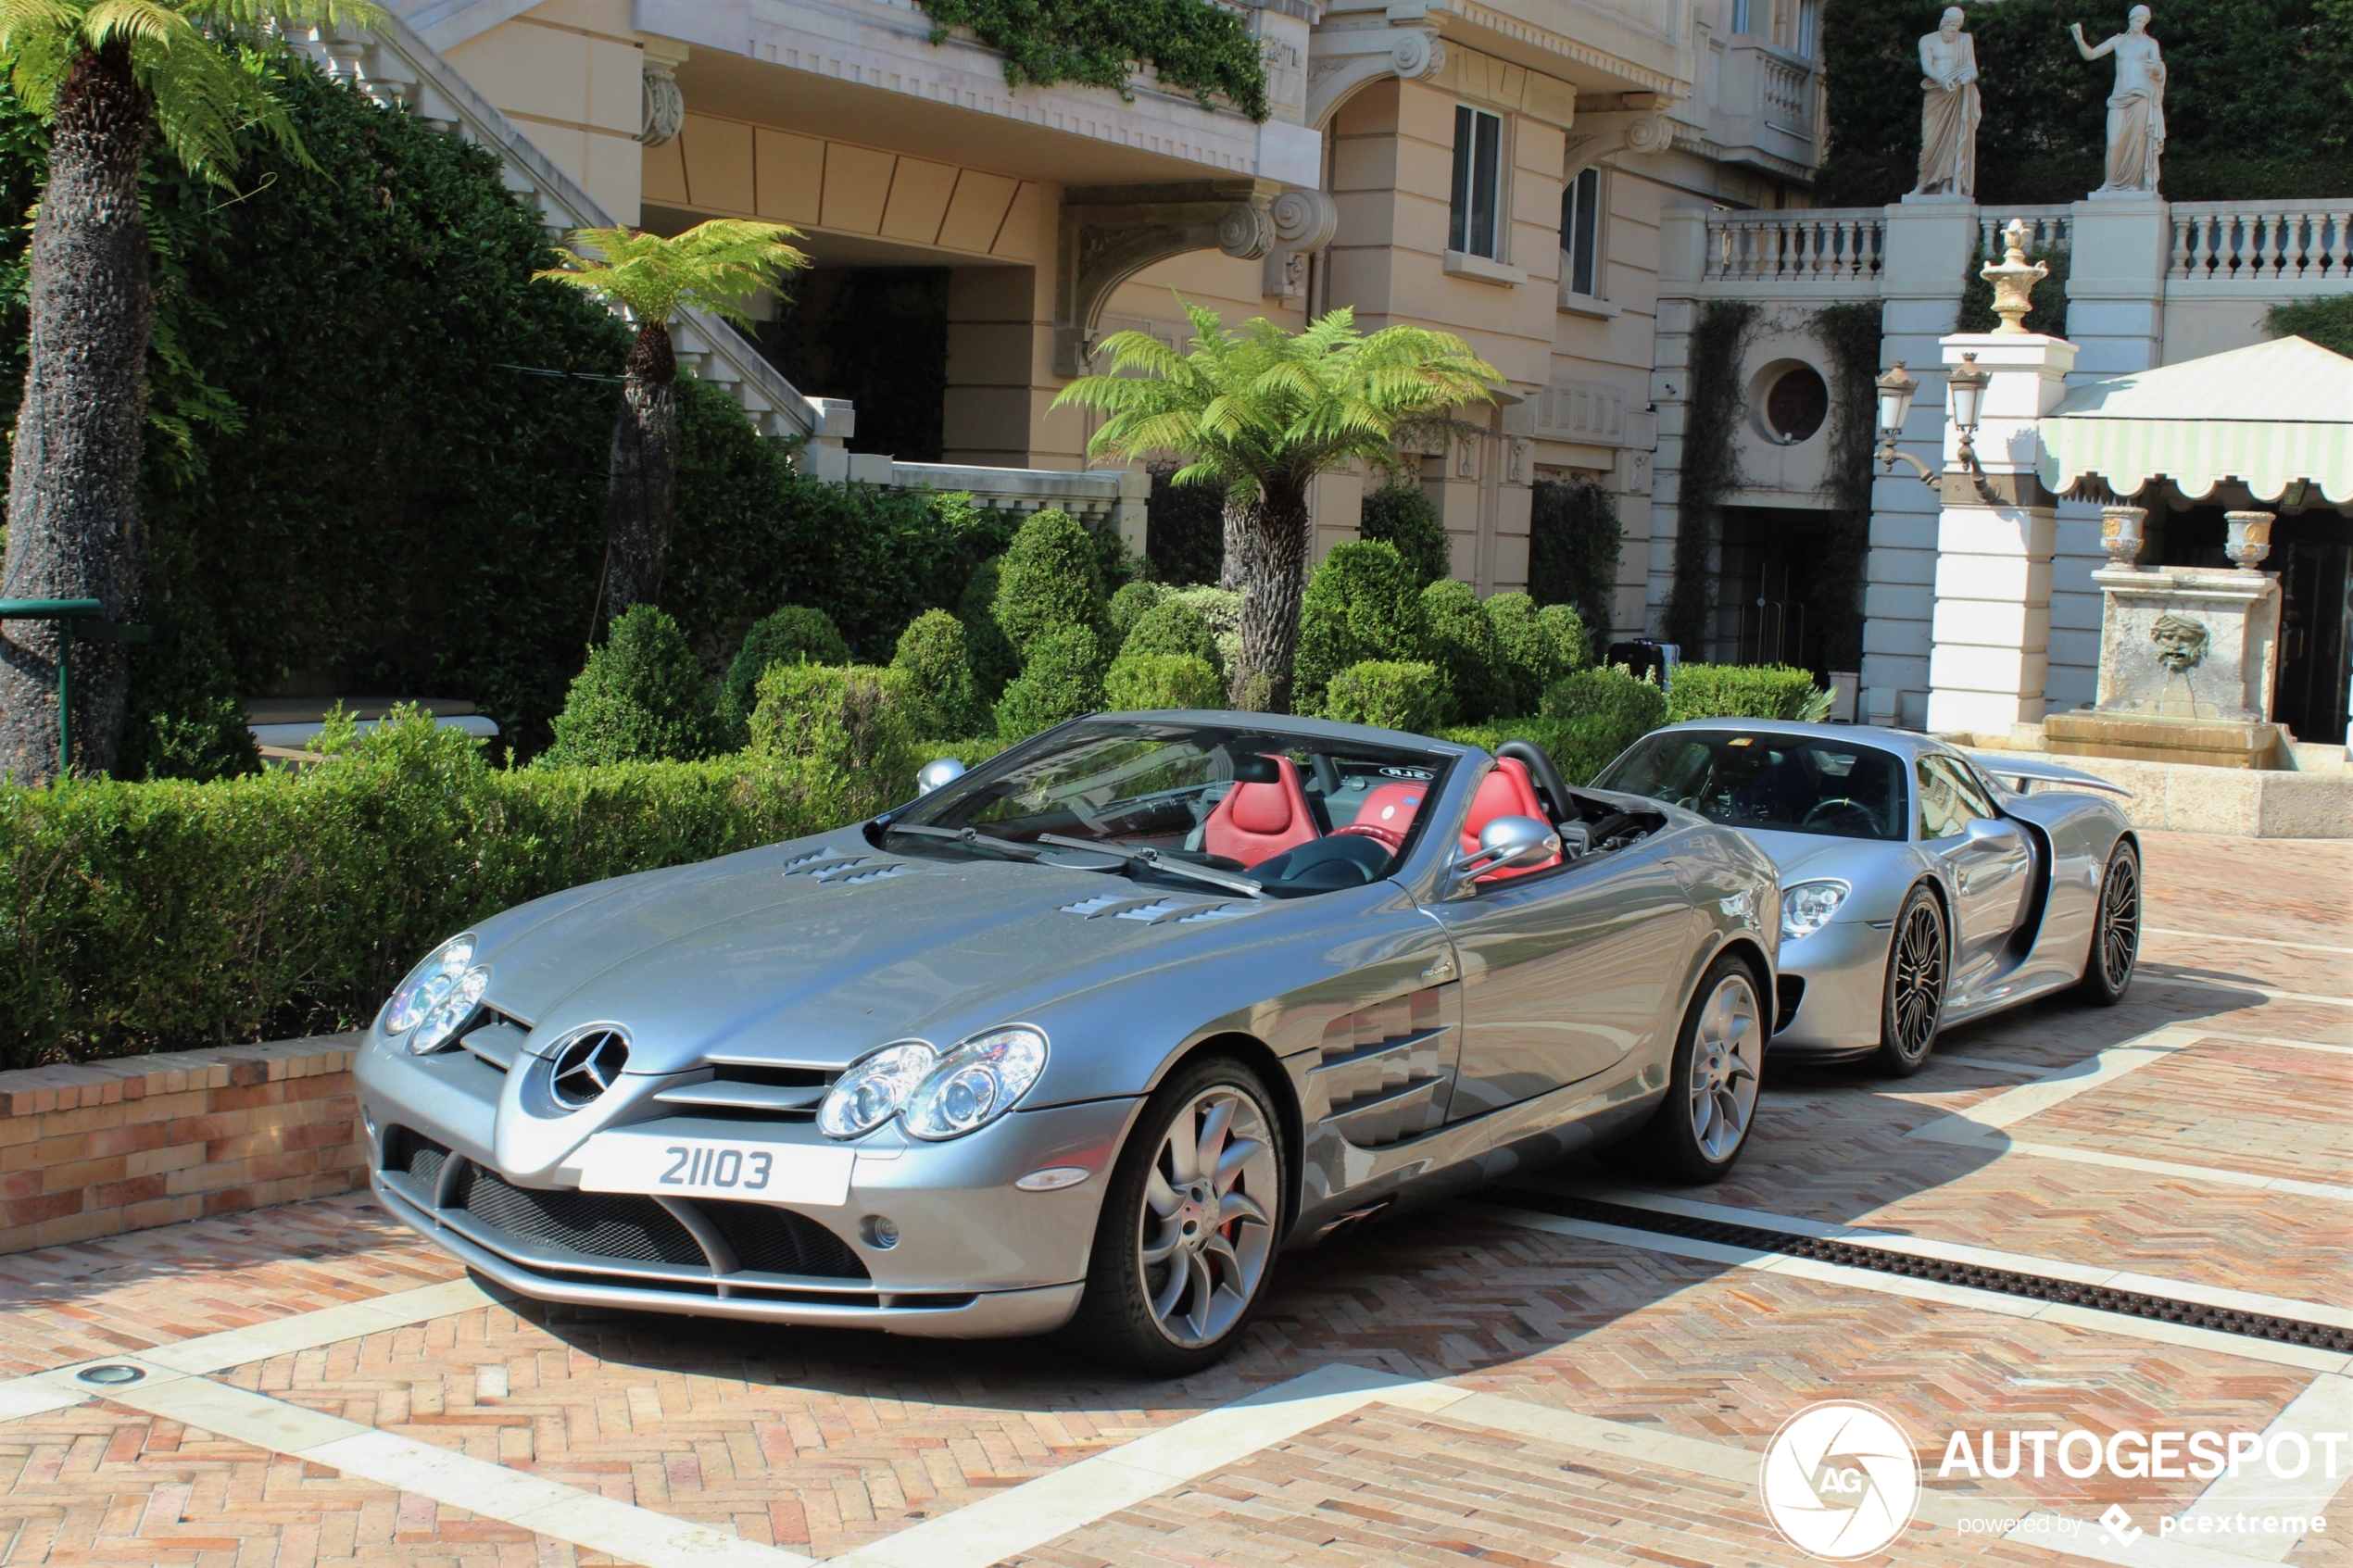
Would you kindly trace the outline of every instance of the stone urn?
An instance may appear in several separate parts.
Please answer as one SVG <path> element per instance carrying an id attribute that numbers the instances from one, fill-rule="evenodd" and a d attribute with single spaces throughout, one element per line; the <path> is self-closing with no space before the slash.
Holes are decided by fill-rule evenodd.
<path id="1" fill-rule="evenodd" d="M 2255 572 L 2271 553 L 2271 533 L 2276 514 L 2258 511 L 2233 511 L 2225 513 L 2228 533 L 2225 554 L 2243 571 Z"/>
<path id="2" fill-rule="evenodd" d="M 2108 506 L 2102 508 L 2101 540 L 2103 548 L 2111 565 L 2119 568 L 2131 567 L 2138 561 L 2145 544 L 2144 525 L 2147 513 L 2147 508 L 2129 506 Z"/>

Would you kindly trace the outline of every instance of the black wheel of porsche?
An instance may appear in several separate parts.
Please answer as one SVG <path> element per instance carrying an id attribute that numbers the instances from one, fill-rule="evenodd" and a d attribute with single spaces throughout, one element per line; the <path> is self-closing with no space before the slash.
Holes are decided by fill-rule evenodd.
<path id="1" fill-rule="evenodd" d="M 2103 879 L 2083 976 L 2075 992 L 2078 999 L 2095 1006 L 2114 1006 L 2121 1000 L 2136 969 L 2138 945 L 2142 924 L 2140 860 L 2131 843 L 2120 840 L 2110 856 Z"/>
<path id="2" fill-rule="evenodd" d="M 1949 967 L 1949 934 L 1942 906 L 1925 883 L 1910 889 L 1894 922 L 1883 993 L 1881 1042 L 1872 1062 L 1885 1075 L 1902 1077 L 1917 1073 L 1927 1060 L 1940 1025 Z"/>
<path id="3" fill-rule="evenodd" d="M 1642 1134 L 1637 1151 L 1649 1168 L 1668 1180 L 1699 1184 L 1719 1180 L 1736 1161 L 1753 1125 L 1768 1028 L 1755 972 L 1738 955 L 1720 955 L 1702 979 L 1678 1034 L 1667 1098 Z"/>
<path id="4" fill-rule="evenodd" d="M 1181 1068 L 1151 1097 L 1122 1152 L 1106 1192 L 1075 1333 L 1103 1359 L 1154 1375 L 1178 1375 L 1208 1366 L 1237 1343 L 1269 1287 L 1283 1207 L 1288 1155 L 1273 1099 L 1256 1073 L 1238 1061 L 1213 1058 Z"/>

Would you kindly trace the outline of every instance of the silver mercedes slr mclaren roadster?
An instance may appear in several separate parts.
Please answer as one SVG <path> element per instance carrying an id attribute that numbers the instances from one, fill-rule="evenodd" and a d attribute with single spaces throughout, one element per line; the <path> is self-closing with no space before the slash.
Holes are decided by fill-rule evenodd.
<path id="1" fill-rule="evenodd" d="M 577 888 L 489 918 L 429 954 L 374 1020 L 357 1069 L 382 1202 L 480 1273 L 532 1298 L 941 1336 L 1017 1335 L 1073 1325 L 1100 1354 L 1161 1372 L 1205 1364 L 1232 1344 L 1266 1292 L 1275 1254 L 1378 1213 L 1604 1143 L 1639 1138 L 1643 1158 L 1681 1179 L 1710 1180 L 1739 1156 L 1755 1103 L 1781 918 L 1772 863 L 1743 836 L 1686 809 L 1606 791 L 1568 789 L 1542 752 L 1517 742 L 1501 754 L 1379 729 L 1256 715 L 1173 712 L 1089 717 L 1029 740 L 890 813 L 827 834 Z"/>
<path id="2" fill-rule="evenodd" d="M 1782 892 L 1774 1060 L 1868 1058 L 1890 1075 L 1909 1075 L 1927 1060 L 1940 1028 L 2067 989 L 2095 1006 L 2119 1002 L 2134 973 L 2141 923 L 2141 858 L 2116 785 L 2042 759 L 1967 755 L 1921 734 L 1841 726 L 1716 719 L 1675 725 L 1644 735 L 1600 774 L 1596 785 L 1665 800 L 1744 832 L 1775 860 Z"/>

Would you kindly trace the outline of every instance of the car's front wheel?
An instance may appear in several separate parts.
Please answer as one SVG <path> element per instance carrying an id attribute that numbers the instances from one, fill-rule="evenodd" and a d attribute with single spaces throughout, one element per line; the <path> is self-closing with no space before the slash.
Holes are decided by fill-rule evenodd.
<path id="1" fill-rule="evenodd" d="M 1718 1180 L 1733 1166 L 1753 1125 L 1768 1028 L 1755 972 L 1738 955 L 1719 956 L 1704 976 L 1680 1030 L 1666 1101 L 1644 1130 L 1640 1152 L 1655 1170 L 1670 1179 L 1701 1184 Z"/>
<path id="2" fill-rule="evenodd" d="M 2114 1006 L 2121 1000 L 2135 971 L 2141 925 L 2141 864 L 2130 842 L 2120 841 L 2110 855 L 2102 883 L 2099 902 L 2082 978 L 2076 993 L 2079 999 L 2098 1006 Z"/>
<path id="3" fill-rule="evenodd" d="M 1929 1058 L 1941 1024 L 1950 959 L 1948 930 L 1942 905 L 1925 883 L 1911 888 L 1894 924 L 1883 993 L 1881 1041 L 1873 1062 L 1885 1075 L 1902 1077 L 1917 1073 Z"/>
<path id="4" fill-rule="evenodd" d="M 1179 1069 L 1150 1099 L 1118 1160 L 1106 1194 L 1076 1332 L 1104 1358 L 1151 1374 L 1182 1374 L 1214 1363 L 1238 1341 L 1269 1287 L 1283 1206 L 1287 1154 L 1271 1096 L 1254 1071 L 1232 1060 L 1211 1058 Z"/>

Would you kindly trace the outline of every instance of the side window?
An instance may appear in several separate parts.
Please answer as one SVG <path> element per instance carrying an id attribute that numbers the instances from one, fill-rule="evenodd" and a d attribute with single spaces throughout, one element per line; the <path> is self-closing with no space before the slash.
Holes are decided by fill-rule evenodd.
<path id="1" fill-rule="evenodd" d="M 1501 259 L 1498 241 L 1502 169 L 1501 153 L 1502 125 L 1499 116 L 1459 105 L 1456 109 L 1448 248 L 1492 259 Z"/>
<path id="2" fill-rule="evenodd" d="M 1601 217 L 1601 169 L 1590 167 L 1581 171 L 1564 187 L 1562 205 L 1561 246 L 1564 260 L 1562 277 L 1571 293 L 1589 296 L 1598 296 L 1601 264 L 1599 243 Z"/>
<path id="3" fill-rule="evenodd" d="M 1917 786 L 1919 799 L 1920 833 L 1922 840 L 1935 840 L 1957 835 L 1965 832 L 1969 817 L 1968 807 L 1949 772 L 1935 765 L 1932 759 L 1922 759 L 1917 766 Z"/>

